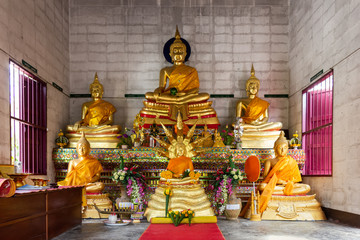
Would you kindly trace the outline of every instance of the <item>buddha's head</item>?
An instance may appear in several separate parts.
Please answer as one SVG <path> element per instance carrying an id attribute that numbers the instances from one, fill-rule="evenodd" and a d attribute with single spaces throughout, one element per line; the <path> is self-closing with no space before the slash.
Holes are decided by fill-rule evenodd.
<path id="1" fill-rule="evenodd" d="M 181 142 L 177 144 L 176 147 L 176 154 L 175 152 L 176 157 L 178 157 L 185 156 L 186 152 L 186 147 L 184 143 Z"/>
<path id="2" fill-rule="evenodd" d="M 174 64 L 180 64 L 184 62 L 187 54 L 186 49 L 186 45 L 181 41 L 181 37 L 179 33 L 177 26 L 176 28 L 175 39 L 173 43 L 170 46 L 170 51 L 169 55 L 170 55 Z"/>
<path id="3" fill-rule="evenodd" d="M 85 135 L 83 131 L 81 137 L 77 143 L 77 147 L 76 147 L 78 155 L 81 157 L 87 156 L 90 152 L 91 148 L 90 149 L 90 144 L 85 137 Z"/>
<path id="4" fill-rule="evenodd" d="M 103 93 L 104 93 L 103 89 L 103 85 L 99 82 L 97 73 L 95 73 L 95 75 L 94 80 L 92 84 L 90 84 L 90 91 L 92 98 L 102 98 Z"/>
<path id="5" fill-rule="evenodd" d="M 279 137 L 275 142 L 274 145 L 275 156 L 278 157 L 283 157 L 287 155 L 288 149 L 288 142 L 284 136 L 284 132 L 282 130 Z"/>
<path id="6" fill-rule="evenodd" d="M 246 83 L 246 87 L 247 95 L 250 96 L 256 96 L 259 90 L 260 86 L 260 81 L 255 76 L 255 71 L 253 66 L 252 64 L 251 75 L 249 79 L 248 79 Z"/>

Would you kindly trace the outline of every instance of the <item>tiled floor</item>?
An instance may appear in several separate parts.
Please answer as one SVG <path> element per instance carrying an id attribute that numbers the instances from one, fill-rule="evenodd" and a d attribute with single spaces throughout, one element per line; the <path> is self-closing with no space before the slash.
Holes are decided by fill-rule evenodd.
<path id="1" fill-rule="evenodd" d="M 261 240 L 338 240 L 360 240 L 360 229 L 334 223 L 327 221 L 308 222 L 296 221 L 271 221 L 253 222 L 243 219 L 239 219 L 236 221 L 228 221 L 219 217 L 218 225 L 224 236 L 228 240 L 248 240 L 252 239 Z M 92 240 L 110 240 L 114 239 L 129 240 L 138 239 L 149 225 L 149 223 L 145 222 L 138 224 L 132 224 L 125 226 L 121 226 L 109 227 L 104 225 L 101 220 L 84 220 L 82 225 L 70 230 L 55 238 L 57 240 L 87 239 Z M 196 236 L 193 238 L 199 240 Z"/>

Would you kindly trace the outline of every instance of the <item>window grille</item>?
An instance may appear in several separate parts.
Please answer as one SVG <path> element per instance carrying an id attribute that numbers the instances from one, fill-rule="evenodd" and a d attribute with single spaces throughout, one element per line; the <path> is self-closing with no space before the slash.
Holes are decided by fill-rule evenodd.
<path id="1" fill-rule="evenodd" d="M 12 61 L 10 61 L 9 70 L 10 86 L 10 101 L 11 139 L 11 155 L 12 163 L 16 165 L 17 172 L 40 174 L 46 174 L 47 170 L 46 151 L 47 131 L 46 96 L 47 98 L 46 84 L 42 81 L 23 69 Z"/>
<path id="2" fill-rule="evenodd" d="M 303 119 L 302 132 L 303 146 L 306 156 L 306 160 L 304 168 L 304 175 L 332 176 L 332 138 L 333 116 L 333 70 L 325 75 L 320 79 L 302 92 L 302 104 L 303 108 L 302 113 Z"/>

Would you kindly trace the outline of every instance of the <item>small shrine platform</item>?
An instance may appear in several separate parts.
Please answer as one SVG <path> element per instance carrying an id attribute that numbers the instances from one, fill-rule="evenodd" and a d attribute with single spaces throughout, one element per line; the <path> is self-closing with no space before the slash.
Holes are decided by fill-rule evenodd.
<path id="1" fill-rule="evenodd" d="M 157 155 L 156 148 L 142 147 L 124 150 L 119 148 L 111 149 L 92 149 L 90 155 L 100 161 L 104 169 L 99 180 L 105 183 L 105 191 L 114 194 L 118 191 L 118 185 L 111 180 L 113 169 L 119 166 L 121 161 L 120 156 L 123 156 L 125 165 L 135 164 L 139 166 L 142 172 L 146 177 L 148 185 L 153 189 L 156 187 L 160 178 L 159 173 L 167 168 L 168 159 Z M 192 159 L 194 167 L 201 175 L 200 179 L 203 187 L 208 186 L 211 182 L 210 175 L 218 170 L 228 165 L 228 158 L 232 154 L 234 163 L 243 173 L 246 159 L 250 156 L 254 155 L 259 158 L 262 172 L 264 167 L 264 162 L 268 159 L 274 158 L 275 154 L 273 149 L 243 149 L 239 150 L 235 149 L 219 148 L 204 148 L 202 153 Z M 66 177 L 69 161 L 79 158 L 75 148 L 54 148 L 52 156 L 56 173 L 56 181 L 61 181 Z M 300 172 L 302 171 L 305 161 L 305 152 L 301 149 L 289 149 L 288 154 L 296 160 L 299 166 Z M 248 197 L 251 190 L 251 184 L 244 179 L 238 189 L 237 193 L 238 197 Z M 262 181 L 262 176 L 260 176 L 259 181 Z"/>

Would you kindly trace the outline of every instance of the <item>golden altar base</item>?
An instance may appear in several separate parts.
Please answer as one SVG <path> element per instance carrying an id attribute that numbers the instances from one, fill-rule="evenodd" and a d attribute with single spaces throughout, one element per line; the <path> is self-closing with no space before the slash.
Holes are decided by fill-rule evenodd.
<path id="1" fill-rule="evenodd" d="M 118 167 L 121 161 L 120 156 L 124 156 L 125 165 L 136 164 L 140 166 L 142 172 L 146 177 L 147 184 L 153 189 L 158 185 L 160 177 L 159 174 L 166 169 L 168 162 L 167 158 L 157 155 L 156 148 L 142 147 L 137 148 L 125 149 L 114 148 L 112 149 L 91 149 L 90 155 L 99 160 L 103 167 L 104 171 L 102 172 L 100 181 L 105 184 L 105 192 L 118 194 L 119 190 L 119 186 L 111 181 L 112 172 L 114 168 Z M 203 148 L 204 151 L 197 156 L 192 158 L 193 165 L 196 170 L 201 173 L 200 182 L 203 188 L 207 186 L 211 183 L 209 175 L 216 172 L 217 168 L 222 168 L 227 165 L 229 156 L 232 155 L 234 163 L 243 173 L 246 159 L 250 156 L 254 155 L 258 157 L 260 161 L 262 172 L 263 170 L 265 161 L 274 157 L 274 153 L 273 149 L 242 149 L 242 150 L 222 148 Z M 64 180 L 66 175 L 69 161 L 78 158 L 76 150 L 72 148 L 54 148 L 52 156 L 56 173 L 56 181 Z M 252 184 L 244 179 L 237 189 L 237 196 L 242 198 L 244 202 L 250 195 Z M 301 149 L 290 149 L 288 154 L 296 160 L 301 171 L 305 162 L 305 152 Z M 260 177 L 259 182 L 263 181 Z"/>

